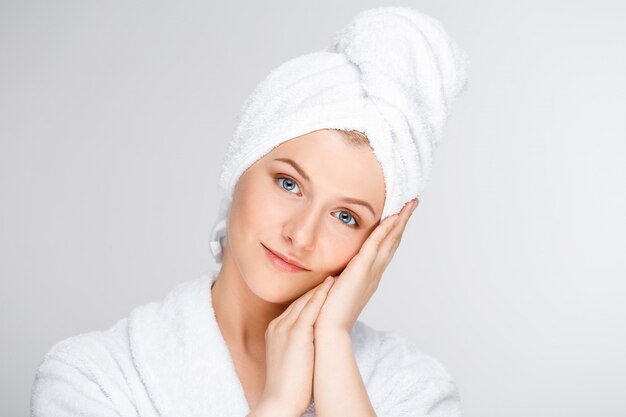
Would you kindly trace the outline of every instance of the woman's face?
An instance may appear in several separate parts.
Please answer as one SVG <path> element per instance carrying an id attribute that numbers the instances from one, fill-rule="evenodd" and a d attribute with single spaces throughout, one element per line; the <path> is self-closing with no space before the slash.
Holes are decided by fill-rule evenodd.
<path id="1" fill-rule="evenodd" d="M 385 199 L 385 186 L 382 170 L 369 145 L 357 146 L 348 142 L 339 131 L 318 130 L 284 142 L 249 167 L 241 176 L 235 187 L 229 221 L 226 256 L 230 256 L 250 290 L 266 301 L 280 304 L 289 303 L 324 280 L 329 275 L 337 276 L 342 271 L 380 221 Z M 307 270 L 287 272 L 277 267 L 268 257 L 266 248 L 295 260 Z M 347 198 L 362 200 L 364 205 L 344 200 Z M 287 160 L 293 161 L 301 172 L 291 164 Z"/>

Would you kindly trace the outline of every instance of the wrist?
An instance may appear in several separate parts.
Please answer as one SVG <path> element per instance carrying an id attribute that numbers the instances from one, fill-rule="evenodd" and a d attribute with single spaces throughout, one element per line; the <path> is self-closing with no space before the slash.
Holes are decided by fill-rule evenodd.
<path id="1" fill-rule="evenodd" d="M 315 340 L 321 340 L 319 341 L 328 340 L 336 340 L 338 339 L 351 340 L 351 336 L 349 331 L 340 328 L 334 327 L 321 327 L 319 328 L 315 328 L 315 332 L 314 334 Z"/>

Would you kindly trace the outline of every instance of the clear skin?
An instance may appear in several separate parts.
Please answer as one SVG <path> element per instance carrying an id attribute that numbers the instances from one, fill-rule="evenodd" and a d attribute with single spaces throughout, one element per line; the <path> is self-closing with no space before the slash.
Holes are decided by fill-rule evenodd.
<path id="1" fill-rule="evenodd" d="M 377 287 L 379 277 L 358 288 L 345 279 L 343 296 L 340 289 L 324 312 L 325 301 L 330 298 L 331 288 L 336 287 L 334 278 L 324 285 L 325 278 L 340 276 L 350 263 L 353 270 L 359 265 L 351 263 L 371 234 L 382 239 L 390 233 L 395 215 L 380 223 L 385 196 L 385 187 L 382 171 L 370 147 L 350 144 L 339 131 L 318 130 L 284 142 L 250 166 L 241 176 L 234 191 L 229 222 L 227 245 L 224 251 L 222 266 L 211 292 L 217 321 L 231 353 L 242 363 L 241 367 L 260 389 L 248 398 L 253 414 L 262 415 L 270 410 L 273 415 L 300 415 L 308 406 L 312 397 L 314 364 L 314 342 L 316 328 L 348 331 L 356 318 Z M 298 260 L 308 270 L 296 272 L 281 272 L 268 261 L 261 244 Z M 405 215 L 379 267 L 367 266 L 381 274 L 397 245 L 409 215 Z M 296 161 L 310 178 L 309 182 L 292 166 L 274 158 L 288 158 Z M 341 201 L 342 197 L 353 197 L 370 203 L 373 213 L 363 205 Z M 354 298 L 348 304 L 337 297 Z M 368 259 L 374 259 L 373 249 Z"/>

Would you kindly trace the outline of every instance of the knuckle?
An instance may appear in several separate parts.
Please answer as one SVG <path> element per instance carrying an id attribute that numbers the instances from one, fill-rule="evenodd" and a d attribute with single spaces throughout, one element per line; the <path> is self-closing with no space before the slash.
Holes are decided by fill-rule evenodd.
<path id="1" fill-rule="evenodd" d="M 275 333 L 279 331 L 283 326 L 283 320 L 281 319 L 276 319 L 272 321 L 271 321 L 269 325 L 267 330 L 271 333 Z"/>
<path id="2" fill-rule="evenodd" d="M 277 324 L 274 329 L 274 332 L 278 334 L 283 334 L 288 330 L 289 326 L 290 325 L 284 322 L 281 322 Z"/>

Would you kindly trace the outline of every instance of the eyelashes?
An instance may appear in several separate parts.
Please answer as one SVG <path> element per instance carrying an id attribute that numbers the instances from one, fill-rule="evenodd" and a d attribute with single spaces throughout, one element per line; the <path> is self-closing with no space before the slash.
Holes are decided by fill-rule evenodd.
<path id="1" fill-rule="evenodd" d="M 283 185 L 286 182 L 295 184 L 294 186 L 299 188 L 298 182 L 288 176 L 283 175 L 276 177 L 276 181 L 277 181 L 281 189 L 285 191 L 290 192 L 293 188 L 286 189 Z M 342 224 L 346 225 L 348 227 L 356 228 L 360 226 L 360 222 L 357 220 L 357 216 L 352 211 L 344 209 L 337 212 L 343 212 L 348 213 L 351 218 L 354 219 L 355 224 L 346 223 L 340 220 Z M 282 182 L 281 185 L 281 180 L 287 180 Z"/>

